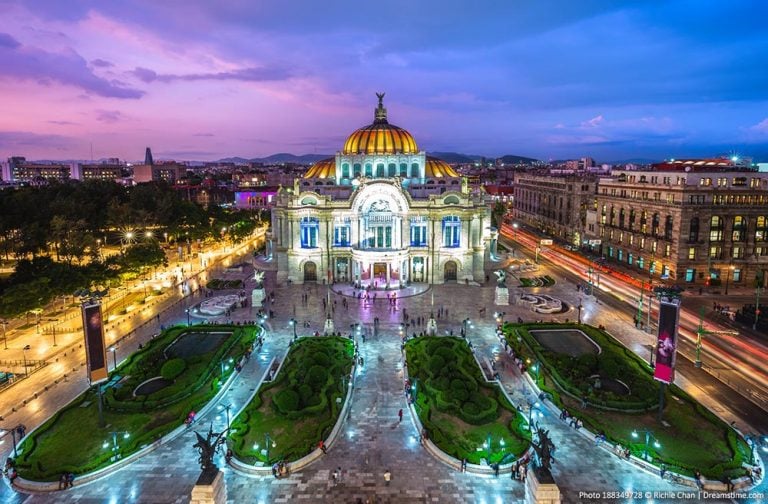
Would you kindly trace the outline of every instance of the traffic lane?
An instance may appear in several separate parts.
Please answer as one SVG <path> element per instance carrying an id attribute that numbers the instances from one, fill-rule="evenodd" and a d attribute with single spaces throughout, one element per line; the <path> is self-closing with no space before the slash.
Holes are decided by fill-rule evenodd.
<path id="1" fill-rule="evenodd" d="M 734 406 L 733 410 L 750 418 L 750 425 L 764 429 L 766 421 L 762 417 L 766 414 L 763 406 L 743 396 L 741 391 L 734 389 L 726 383 L 703 370 L 694 367 L 693 363 L 687 355 L 695 355 L 695 343 L 681 338 L 680 345 L 684 351 L 678 353 L 678 369 L 694 370 L 695 372 L 685 378 L 690 380 L 693 385 L 703 387 L 714 387 L 717 391 L 718 401 L 729 406 L 733 402 Z M 623 301 L 608 293 L 595 289 L 596 299 L 605 306 L 615 310 L 630 320 L 636 312 Z M 753 383 L 749 381 L 748 377 L 743 377 L 738 369 L 724 369 L 723 373 L 729 374 L 726 379 L 743 390 L 750 390 Z M 559 276 L 573 283 L 582 281 L 578 274 L 559 263 L 551 262 L 546 266 Z M 702 350 L 703 361 L 707 362 L 717 358 L 707 352 L 706 345 Z M 686 363 L 684 368 L 680 363 Z M 707 377 L 704 382 L 701 377 Z"/>

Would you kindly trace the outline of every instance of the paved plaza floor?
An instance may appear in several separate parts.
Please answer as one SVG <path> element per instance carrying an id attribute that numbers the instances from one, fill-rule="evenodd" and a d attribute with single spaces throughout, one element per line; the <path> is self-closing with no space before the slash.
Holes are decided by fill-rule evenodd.
<path id="1" fill-rule="evenodd" d="M 483 286 L 445 285 L 398 301 L 397 306 L 391 306 L 383 295 L 373 304 L 331 293 L 335 327 L 344 334 L 351 332 L 354 324 L 362 324 L 367 336 L 360 348 L 365 364 L 356 381 L 350 410 L 338 440 L 319 461 L 285 478 L 245 476 L 224 467 L 229 503 L 356 502 L 358 498 L 378 503 L 522 503 L 524 495 L 523 485 L 506 474 L 496 478 L 459 473 L 430 456 L 419 444 L 415 427 L 407 414 L 400 424 L 397 413 L 401 408 L 407 412 L 403 389 L 399 328 L 406 311 L 412 320 L 443 309 L 437 326 L 440 333 L 459 334 L 463 320 L 470 317 L 473 325 L 468 334 L 480 358 L 507 360 L 495 336 L 494 310 L 504 311 L 507 319 L 576 319 L 575 314 L 548 316 L 531 313 L 528 305 L 493 306 L 494 287 L 490 284 Z M 0 501 L 39 503 L 186 503 L 199 472 L 191 431 L 121 470 L 99 480 L 62 492 L 31 496 L 12 494 L 5 483 L 0 491 Z M 683 491 L 691 488 L 675 486 L 616 457 L 575 432 L 549 411 L 540 423 L 549 430 L 557 448 L 552 472 L 566 503 L 597 502 L 663 502 L 658 500 L 589 499 L 581 492 L 660 491 Z M 253 391 L 273 356 L 283 358 L 294 331 L 289 321 L 295 317 L 300 336 L 322 331 L 324 319 L 323 299 L 328 295 L 325 286 L 274 286 L 274 271 L 267 275 L 266 291 L 275 295 L 275 302 L 264 305 L 275 314 L 267 323 L 268 335 L 262 353 L 254 355 L 220 405 L 231 403 L 236 411 Z M 534 396 L 514 366 L 507 361 L 501 368 L 501 381 L 517 404 L 526 405 Z M 615 331 L 625 331 L 626 321 L 614 314 L 602 314 L 599 306 L 584 300 L 583 320 L 596 325 L 600 322 Z M 544 292 L 577 304 L 576 290 L 570 285 L 557 285 Z M 225 421 L 219 408 L 199 420 L 199 429 L 206 429 L 210 421 L 219 429 Z M 236 309 L 231 320 L 255 320 L 255 308 Z M 330 473 L 341 466 L 342 480 L 334 487 Z M 386 486 L 383 474 L 388 468 L 392 474 L 392 483 Z M 407 333 L 419 332 L 426 327 L 409 325 Z M 373 318 L 380 318 L 379 331 L 374 330 Z M 706 500 L 711 503 L 733 501 Z"/>

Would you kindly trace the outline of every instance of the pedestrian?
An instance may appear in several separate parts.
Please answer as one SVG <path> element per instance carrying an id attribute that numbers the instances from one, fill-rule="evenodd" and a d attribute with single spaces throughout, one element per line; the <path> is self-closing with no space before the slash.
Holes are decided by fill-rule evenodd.
<path id="1" fill-rule="evenodd" d="M 463 458 L 461 462 L 461 472 L 464 473 L 466 472 L 467 466 L 467 459 L 465 458 Z"/>
<path id="2" fill-rule="evenodd" d="M 400 422 L 402 422 L 403 415 L 403 411 L 401 408 L 398 413 L 399 421 Z"/>
<path id="3" fill-rule="evenodd" d="M 68 472 L 67 479 L 68 487 L 71 488 L 74 486 L 74 475 L 71 471 L 69 474 Z"/>
<path id="4" fill-rule="evenodd" d="M 513 466 L 511 472 L 511 479 L 515 480 L 518 479 L 518 472 L 520 464 L 520 462 L 516 461 Z"/>
<path id="5" fill-rule="evenodd" d="M 340 483 L 342 479 L 342 469 L 343 468 L 339 467 L 337 469 L 337 483 Z"/>
<path id="6" fill-rule="evenodd" d="M 518 469 L 518 479 L 523 482 L 525 481 L 526 471 L 526 466 L 525 464 L 521 464 Z"/>
<path id="7" fill-rule="evenodd" d="M 389 486 L 391 479 L 391 473 L 389 469 L 387 469 L 384 473 L 384 477 L 385 485 L 388 486 Z"/>
<path id="8" fill-rule="evenodd" d="M 333 486 L 336 486 L 338 483 L 339 476 L 337 471 L 335 469 L 332 473 L 332 476 Z"/>
<path id="9" fill-rule="evenodd" d="M 67 487 L 67 475 L 66 473 L 62 473 L 60 477 L 59 482 L 58 489 L 61 490 Z"/>
<path id="10" fill-rule="evenodd" d="M 325 454 L 327 453 L 327 448 L 325 445 L 323 440 L 321 439 L 318 444 L 318 448 Z"/>

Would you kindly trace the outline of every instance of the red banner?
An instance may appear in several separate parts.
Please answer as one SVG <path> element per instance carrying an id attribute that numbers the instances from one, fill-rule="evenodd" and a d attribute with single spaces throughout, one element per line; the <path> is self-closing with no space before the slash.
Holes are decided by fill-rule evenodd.
<path id="1" fill-rule="evenodd" d="M 660 302 L 658 329 L 658 333 L 655 356 L 656 360 L 654 374 L 654 379 L 668 384 L 674 382 L 674 376 L 676 357 L 679 313 L 679 305 L 674 303 L 664 302 Z"/>

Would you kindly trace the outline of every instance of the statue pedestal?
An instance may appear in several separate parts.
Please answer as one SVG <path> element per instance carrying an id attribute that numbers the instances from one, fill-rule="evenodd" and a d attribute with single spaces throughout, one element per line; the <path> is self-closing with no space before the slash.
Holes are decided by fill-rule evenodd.
<path id="1" fill-rule="evenodd" d="M 223 473 L 216 467 L 202 472 L 195 485 L 192 491 L 191 496 L 190 504 L 226 504 L 227 500 L 226 495 L 226 488 Z"/>
<path id="2" fill-rule="evenodd" d="M 252 289 L 252 298 L 251 307 L 259 307 L 262 305 L 263 301 L 266 297 L 265 291 L 263 287 L 261 287 Z"/>
<path id="3" fill-rule="evenodd" d="M 333 319 L 329 317 L 325 319 L 324 330 L 324 335 L 329 336 L 327 335 L 331 335 L 335 333 L 335 327 Z"/>
<path id="4" fill-rule="evenodd" d="M 559 488 L 556 484 L 549 470 L 541 468 L 534 468 L 528 470 L 525 486 L 525 504 L 559 504 L 562 502 Z"/>
<path id="5" fill-rule="evenodd" d="M 506 287 L 496 287 L 495 292 L 495 305 L 509 305 L 509 289 Z"/>
<path id="6" fill-rule="evenodd" d="M 430 318 L 427 323 L 427 326 L 426 331 L 427 335 L 433 336 L 437 335 L 437 324 L 435 319 L 434 318 Z"/>

